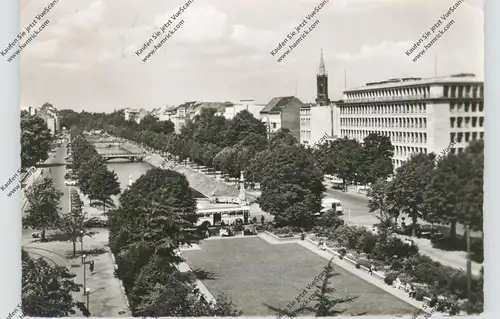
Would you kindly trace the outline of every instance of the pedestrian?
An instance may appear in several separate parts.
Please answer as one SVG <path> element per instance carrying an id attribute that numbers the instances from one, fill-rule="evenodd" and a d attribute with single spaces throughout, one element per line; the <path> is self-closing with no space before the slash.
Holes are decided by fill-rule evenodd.
<path id="1" fill-rule="evenodd" d="M 261 218 L 261 224 L 264 225 L 265 219 L 264 215 L 262 215 Z"/>
<path id="2" fill-rule="evenodd" d="M 373 275 L 373 265 L 370 264 L 369 269 L 369 275 Z"/>
<path id="3" fill-rule="evenodd" d="M 304 230 L 301 230 L 301 240 L 304 240 L 305 239 L 305 235 Z"/>

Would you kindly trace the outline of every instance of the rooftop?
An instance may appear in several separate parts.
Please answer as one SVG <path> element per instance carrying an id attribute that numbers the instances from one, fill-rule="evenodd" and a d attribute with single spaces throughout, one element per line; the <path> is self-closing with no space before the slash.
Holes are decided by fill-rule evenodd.
<path id="1" fill-rule="evenodd" d="M 292 100 L 296 99 L 301 103 L 302 103 L 300 100 L 293 96 L 287 96 L 285 97 L 274 97 L 261 111 L 261 113 L 280 112 L 282 108 L 287 106 Z"/>
<path id="2" fill-rule="evenodd" d="M 447 76 L 426 78 L 418 78 L 414 77 L 404 78 L 394 78 L 383 81 L 366 83 L 366 85 L 358 88 L 349 89 L 344 91 L 344 93 L 360 91 L 367 91 L 385 88 L 400 87 L 405 87 L 416 86 L 426 84 L 464 83 L 484 83 L 484 80 L 477 78 L 475 74 L 467 73 L 461 73 Z"/>

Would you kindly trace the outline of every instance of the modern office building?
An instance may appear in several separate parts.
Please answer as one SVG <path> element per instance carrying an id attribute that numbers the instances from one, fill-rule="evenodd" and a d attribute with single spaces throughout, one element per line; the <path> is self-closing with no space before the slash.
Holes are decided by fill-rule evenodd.
<path id="1" fill-rule="evenodd" d="M 391 141 L 395 148 L 393 162 L 395 167 L 398 167 L 413 154 L 418 152 L 439 154 L 443 150 L 448 149 L 452 152 L 462 152 L 469 142 L 484 137 L 484 82 L 471 74 L 457 74 L 452 76 L 429 78 L 398 78 L 380 82 L 368 83 L 362 87 L 344 91 L 344 98 L 338 105 L 340 112 L 340 137 L 356 138 L 361 141 L 370 133 L 377 133 L 390 137 Z"/>

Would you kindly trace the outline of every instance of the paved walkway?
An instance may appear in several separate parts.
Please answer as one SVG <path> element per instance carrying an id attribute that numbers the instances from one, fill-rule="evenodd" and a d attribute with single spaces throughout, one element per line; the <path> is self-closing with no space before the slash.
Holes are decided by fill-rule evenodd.
<path id="1" fill-rule="evenodd" d="M 266 233 L 260 233 L 258 236 L 270 244 L 284 244 L 295 243 L 300 245 L 327 260 L 332 260 L 333 263 L 341 267 L 347 271 L 359 277 L 373 285 L 374 285 L 392 295 L 413 306 L 418 309 L 422 309 L 424 302 L 418 301 L 410 297 L 402 290 L 386 284 L 383 280 L 381 276 L 371 275 L 364 269 L 358 269 L 351 263 L 343 259 L 338 258 L 337 256 L 326 250 L 319 250 L 316 244 L 310 241 L 293 239 L 281 240 L 273 236 Z M 435 313 L 436 316 L 440 314 Z"/>
<path id="2" fill-rule="evenodd" d="M 204 296 L 207 301 L 210 302 L 216 303 L 216 300 L 205 285 L 198 279 L 195 280 L 195 285 Z M 180 272 L 185 273 L 192 271 L 189 265 L 185 262 L 181 263 L 177 267 Z"/>

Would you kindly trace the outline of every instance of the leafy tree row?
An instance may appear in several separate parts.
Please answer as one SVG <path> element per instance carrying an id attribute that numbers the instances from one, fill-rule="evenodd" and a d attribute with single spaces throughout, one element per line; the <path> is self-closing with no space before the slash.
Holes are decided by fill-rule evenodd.
<path id="1" fill-rule="evenodd" d="M 104 160 L 98 153 L 93 145 L 85 139 L 83 135 L 72 134 L 71 142 L 73 162 L 73 168 L 78 178 L 79 187 L 84 194 L 88 196 L 91 201 L 95 201 L 103 208 L 103 212 L 106 213 L 106 208 L 115 208 L 114 202 L 111 196 L 120 194 L 120 187 L 116 173 L 108 170 Z"/>
<path id="2" fill-rule="evenodd" d="M 265 126 L 247 111 L 240 112 L 232 120 L 227 120 L 220 116 L 212 109 L 204 109 L 193 121 L 186 124 L 179 134 L 166 134 L 143 130 L 135 132 L 112 126 L 108 127 L 110 133 L 115 135 L 120 134 L 148 147 L 175 155 L 179 161 L 189 159 L 200 165 L 205 165 L 233 177 L 239 177 L 241 171 L 246 171 L 247 179 L 261 183 L 262 194 L 258 201 L 263 209 L 274 215 L 278 225 L 289 225 L 298 227 L 311 228 L 313 224 L 314 214 L 321 210 L 321 198 L 324 190 L 322 173 L 315 161 L 312 152 L 297 143 L 296 139 L 285 129 L 280 130 L 267 139 Z M 143 121 L 137 127 L 141 128 Z"/>
<path id="3" fill-rule="evenodd" d="M 183 261 L 178 252 L 180 246 L 197 243 L 202 237 L 197 228 L 196 201 L 192 194 L 185 176 L 174 171 L 154 168 L 143 175 L 120 196 L 120 205 L 110 220 L 110 247 L 115 255 L 118 268 L 115 273 L 123 282 L 134 316 L 236 316 L 241 314 L 224 296 L 220 296 L 216 304 L 208 303 L 195 287 L 190 277 L 179 272 L 175 266 Z"/>
<path id="4" fill-rule="evenodd" d="M 472 230 L 482 231 L 483 217 L 483 180 L 484 158 L 484 143 L 481 139 L 470 143 L 463 152 L 457 154 L 449 153 L 437 160 L 435 154 L 416 154 L 397 169 L 394 177 L 391 181 L 379 180 L 372 188 L 369 206 L 371 211 L 379 211 L 397 220 L 401 213 L 407 214 L 412 221 L 414 233 L 419 219 L 432 223 L 446 224 L 450 226 L 450 239 L 454 240 L 456 236 L 456 227 L 458 223 L 470 226 Z"/>
<path id="5" fill-rule="evenodd" d="M 393 147 L 389 137 L 371 133 L 361 143 L 356 140 L 345 138 L 332 141 L 327 141 L 314 150 L 314 154 L 317 159 L 323 173 L 333 175 L 343 180 L 344 185 L 348 184 L 352 182 L 365 185 L 374 183 L 379 179 L 385 179 L 393 173 L 393 169 L 392 158 L 394 154 Z"/>

